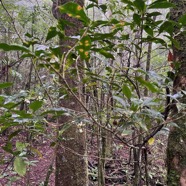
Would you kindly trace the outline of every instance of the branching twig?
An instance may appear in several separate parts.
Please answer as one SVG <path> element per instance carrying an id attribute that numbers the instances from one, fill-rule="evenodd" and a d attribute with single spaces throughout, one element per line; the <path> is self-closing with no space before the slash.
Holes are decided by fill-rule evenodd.
<path id="1" fill-rule="evenodd" d="M 16 33 L 22 42 L 23 42 L 23 40 L 20 35 L 15 25 L 15 22 L 13 18 L 8 11 L 5 6 L 2 0 L 0 0 L 0 2 L 3 8 L 7 14 L 10 18 L 12 22 L 13 26 L 14 29 Z"/>

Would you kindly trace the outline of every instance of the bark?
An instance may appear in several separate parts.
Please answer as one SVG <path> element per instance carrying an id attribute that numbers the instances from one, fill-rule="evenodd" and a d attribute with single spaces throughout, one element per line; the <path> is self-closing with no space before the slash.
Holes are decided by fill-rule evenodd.
<path id="1" fill-rule="evenodd" d="M 84 129 L 79 130 L 77 118 L 75 118 L 68 116 L 61 116 L 59 119 L 59 124 L 66 125 L 66 124 L 71 125 L 62 135 L 59 139 L 56 155 L 56 173 L 55 186 L 87 186 L 88 184 L 87 162 L 86 149 L 86 130 Z M 82 27 L 82 23 L 78 20 L 72 18 L 65 14 L 62 15 L 61 16 L 57 8 L 57 6 L 64 4 L 69 0 L 55 0 L 53 3 L 53 7 L 52 9 L 54 17 L 58 19 L 62 19 L 73 23 L 76 27 L 66 26 L 65 31 L 66 36 L 73 36 L 77 34 Z M 67 92 L 68 96 L 64 99 L 59 102 L 60 106 L 65 107 L 74 111 L 78 115 L 82 110 L 81 105 L 77 101 L 75 97 L 71 95 Z M 80 90 L 80 82 L 78 82 L 77 77 L 73 74 L 72 76 L 69 71 L 70 70 L 66 70 L 66 76 L 65 80 L 72 89 L 76 88 Z M 66 41 L 60 41 L 61 47 L 62 52 L 64 53 L 68 51 L 67 46 L 74 46 L 74 40 L 68 40 Z M 76 0 L 75 2 L 83 6 L 85 2 L 82 0 Z M 62 89 L 64 88 L 63 83 L 63 79 L 60 79 Z M 78 96 L 81 95 L 77 91 L 76 95 Z M 77 62 L 81 65 L 81 61 Z M 79 99 L 83 99 L 80 96 Z"/>
<path id="2" fill-rule="evenodd" d="M 168 186 L 186 186 L 186 123 L 185 125 L 186 118 L 185 109 L 180 110 L 179 113 L 176 104 L 179 104 L 173 102 L 172 107 L 172 115 L 175 120 L 175 122 L 178 126 L 179 127 L 174 127 L 170 129 L 169 140 L 168 138 L 167 157 L 167 182 Z M 177 48 L 173 46 L 173 48 L 174 62 L 179 63 L 179 66 L 175 73 L 175 79 L 173 85 L 173 94 L 177 94 L 176 93 L 186 89 L 186 36 L 183 34 L 179 33 L 179 29 L 175 26 L 175 39 L 180 43 L 180 47 L 178 50 Z M 172 0 L 171 2 L 175 4 L 177 6 L 170 11 L 171 18 L 172 20 L 177 22 L 180 16 L 186 14 L 186 1 L 178 0 Z M 181 103 L 186 104 L 186 98 L 184 94 L 183 97 L 179 99 L 180 104 Z"/>

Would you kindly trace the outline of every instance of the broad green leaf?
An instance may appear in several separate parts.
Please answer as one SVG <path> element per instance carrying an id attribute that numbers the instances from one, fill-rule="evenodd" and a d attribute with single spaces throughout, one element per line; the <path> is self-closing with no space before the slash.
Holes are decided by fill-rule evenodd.
<path id="1" fill-rule="evenodd" d="M 183 15 L 179 18 L 178 22 L 182 24 L 182 25 L 186 25 L 186 14 L 184 15 Z"/>
<path id="2" fill-rule="evenodd" d="M 156 12 L 148 13 L 147 12 L 147 17 L 150 17 L 162 15 L 162 13 L 158 12 L 154 11 Z"/>
<path id="3" fill-rule="evenodd" d="M 33 118 L 33 115 L 29 113 L 28 113 L 24 110 L 14 110 L 14 114 L 15 113 L 20 116 L 16 117 L 20 119 L 22 118 L 23 119 L 29 119 Z"/>
<path id="4" fill-rule="evenodd" d="M 129 99 L 130 99 L 132 95 L 131 90 L 127 87 L 129 86 L 125 85 L 122 87 L 122 91 L 125 96 Z"/>
<path id="5" fill-rule="evenodd" d="M 122 2 L 129 5 L 133 5 L 132 1 L 128 0 L 121 0 L 121 2 Z"/>
<path id="6" fill-rule="evenodd" d="M 170 21 L 166 21 L 160 26 L 159 31 L 159 33 L 165 32 L 163 31 L 170 33 L 168 34 L 172 35 L 174 28 L 173 22 L 172 24 Z"/>
<path id="7" fill-rule="evenodd" d="M 104 57 L 108 58 L 115 59 L 113 55 L 105 50 L 103 49 L 93 48 L 92 50 L 97 52 L 104 56 Z"/>
<path id="8" fill-rule="evenodd" d="M 9 109 L 11 109 L 16 107 L 21 103 L 10 102 L 5 104 L 1 107 L 3 107 Z"/>
<path id="9" fill-rule="evenodd" d="M 151 4 L 150 4 L 148 8 L 151 9 L 160 9 L 171 8 L 175 7 L 175 5 L 171 3 L 166 0 L 158 0 L 156 1 Z"/>
<path id="10" fill-rule="evenodd" d="M 142 25 L 141 24 L 141 22 L 142 20 L 140 15 L 135 13 L 133 16 L 133 19 L 138 26 Z"/>
<path id="11" fill-rule="evenodd" d="M 106 13 L 107 7 L 105 4 L 103 4 L 99 6 L 104 13 Z"/>
<path id="12" fill-rule="evenodd" d="M 78 52 L 81 58 L 87 60 L 90 58 L 90 52 L 91 44 L 91 40 L 89 36 L 87 36 L 83 37 L 79 42 L 79 44 L 76 48 L 77 51 L 78 49 Z"/>
<path id="13" fill-rule="evenodd" d="M 7 142 L 5 146 L 2 146 L 2 149 L 7 152 L 13 154 L 13 150 L 12 143 L 11 142 Z"/>
<path id="14" fill-rule="evenodd" d="M 30 53 L 26 53 L 22 55 L 21 54 L 21 58 L 30 58 L 35 57 L 35 55 Z"/>
<path id="15" fill-rule="evenodd" d="M 27 144 L 25 143 L 21 143 L 23 142 L 16 141 L 16 149 L 21 152 L 27 147 Z"/>
<path id="16" fill-rule="evenodd" d="M 91 25 L 91 28 L 94 28 L 102 25 L 103 26 L 110 24 L 109 23 L 109 21 L 97 20 L 98 21 L 94 21 Z"/>
<path id="17" fill-rule="evenodd" d="M 4 106 L 3 105 L 5 101 L 5 97 L 1 96 L 0 97 L 0 106 Z"/>
<path id="18" fill-rule="evenodd" d="M 115 36 L 113 36 L 117 33 L 116 32 L 112 32 L 110 33 L 94 33 L 94 35 L 92 39 L 92 40 L 97 41 L 98 40 L 102 40 L 102 41 L 106 39 L 115 39 Z"/>
<path id="19" fill-rule="evenodd" d="M 27 48 L 23 46 L 17 45 L 11 45 L 4 43 L 0 43 L 0 49 L 1 49 L 5 51 L 20 51 L 25 52 L 29 52 L 31 51 Z"/>
<path id="20" fill-rule="evenodd" d="M 112 73 L 112 68 L 110 67 L 106 67 L 105 69 L 109 74 Z"/>
<path id="21" fill-rule="evenodd" d="M 91 2 L 98 4 L 98 0 L 88 0 Z"/>
<path id="22" fill-rule="evenodd" d="M 0 89 L 7 88 L 13 85 L 13 83 L 9 82 L 5 82 L 7 83 L 0 83 Z"/>
<path id="23" fill-rule="evenodd" d="M 144 28 L 145 32 L 151 36 L 153 37 L 153 29 L 152 29 L 147 25 L 145 25 Z"/>
<path id="24" fill-rule="evenodd" d="M 11 139 L 19 134 L 19 132 L 21 132 L 20 128 L 19 130 L 17 130 L 12 133 L 8 136 L 8 140 L 10 141 Z"/>
<path id="25" fill-rule="evenodd" d="M 27 169 L 26 164 L 24 161 L 22 157 L 16 157 L 14 161 L 14 168 L 17 173 L 21 176 L 24 176 L 26 173 L 26 167 Z"/>
<path id="26" fill-rule="evenodd" d="M 154 84 L 150 82 L 146 81 L 141 77 L 136 77 L 137 81 L 142 85 L 144 86 L 152 92 L 154 92 L 152 93 L 158 92 L 158 91 Z"/>
<path id="27" fill-rule="evenodd" d="M 171 39 L 169 40 L 173 43 L 174 47 L 177 47 L 175 48 L 180 49 L 180 45 L 179 41 L 168 35 L 163 35 L 166 37 L 169 39 Z"/>
<path id="28" fill-rule="evenodd" d="M 33 112 L 34 112 L 41 108 L 43 103 L 43 101 L 35 100 L 37 101 L 35 101 L 31 103 L 30 102 L 29 108 L 33 110 Z"/>
<path id="29" fill-rule="evenodd" d="M 56 36 L 57 34 L 58 36 L 58 31 L 57 33 L 56 27 L 50 27 L 47 34 L 46 41 L 47 41 Z"/>
<path id="30" fill-rule="evenodd" d="M 63 4 L 65 5 L 59 6 L 59 9 L 61 13 L 65 13 L 69 15 L 71 17 L 73 17 L 81 20 L 86 24 L 88 24 L 90 21 L 86 14 L 85 13 L 83 9 L 79 4 L 72 2 L 66 2 L 68 3 Z"/>
<path id="31" fill-rule="evenodd" d="M 145 10 L 146 6 L 144 0 L 135 0 L 133 3 L 136 8 L 141 12 L 143 13 Z"/>

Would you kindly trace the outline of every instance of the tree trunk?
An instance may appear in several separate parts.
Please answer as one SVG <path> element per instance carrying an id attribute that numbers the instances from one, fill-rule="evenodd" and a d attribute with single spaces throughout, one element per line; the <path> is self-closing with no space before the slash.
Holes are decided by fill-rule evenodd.
<path id="1" fill-rule="evenodd" d="M 86 131 L 84 127 L 80 130 L 79 126 L 81 118 L 74 118 L 71 116 L 61 116 L 59 119 L 59 124 L 66 125 L 71 125 L 59 138 L 56 155 L 56 173 L 55 186 L 87 186 L 88 184 L 87 162 L 86 149 Z M 56 6 L 62 5 L 68 2 L 68 0 L 55 0 L 53 3 L 53 15 L 58 19 L 62 19 L 70 22 L 77 26 L 73 27 L 74 26 L 65 26 L 65 36 L 73 36 L 77 34 L 82 27 L 82 23 L 78 20 L 72 18 L 65 14 L 61 15 L 60 14 Z M 73 115 L 78 115 L 82 110 L 81 106 L 73 95 L 70 94 L 67 89 L 67 94 L 66 98 L 62 99 L 59 104 L 61 106 L 73 110 L 75 114 Z M 78 78 L 74 75 L 75 74 L 71 75 L 68 69 L 64 72 L 66 73 L 65 80 L 73 91 L 75 88 L 80 90 L 80 82 L 78 82 Z M 65 53 L 69 50 L 65 46 L 71 46 L 75 45 L 73 39 L 65 41 L 60 41 L 62 48 L 62 52 Z M 84 5 L 84 0 L 75 0 L 75 2 L 82 6 Z M 59 80 L 63 89 L 64 80 L 61 77 Z M 77 91 L 75 94 L 78 96 L 82 94 Z M 78 63 L 82 64 L 80 61 Z"/>
<path id="2" fill-rule="evenodd" d="M 179 99 L 179 103 L 173 103 L 172 106 L 173 109 L 172 114 L 174 120 L 175 118 L 175 122 L 178 126 L 179 127 L 174 127 L 170 129 L 170 132 L 168 140 L 167 155 L 167 169 L 168 167 L 167 182 L 168 186 L 186 186 L 186 121 L 186 116 L 184 107 L 181 111 L 178 112 L 176 105 L 181 103 L 186 104 L 186 99 L 185 95 Z M 179 30 L 176 26 L 174 32 L 175 36 L 176 35 L 175 39 L 180 43 L 180 47 L 178 50 L 177 48 L 173 46 L 174 62 L 179 63 L 179 67 L 177 69 L 175 73 L 175 79 L 173 85 L 173 94 L 175 94 L 181 91 L 182 90 L 186 91 L 186 36 L 183 34 L 179 33 Z M 182 15 L 186 14 L 186 2 L 181 0 L 172 0 L 170 1 L 176 5 L 176 7 L 172 9 L 170 13 L 171 17 L 172 20 L 178 22 L 178 20 Z"/>

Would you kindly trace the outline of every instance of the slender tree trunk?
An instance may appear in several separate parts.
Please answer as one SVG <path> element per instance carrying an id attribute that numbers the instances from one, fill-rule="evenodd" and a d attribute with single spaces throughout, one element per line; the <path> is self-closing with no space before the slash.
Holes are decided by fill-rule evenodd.
<path id="1" fill-rule="evenodd" d="M 167 169 L 168 167 L 167 182 L 168 186 L 186 186 L 186 116 L 184 107 L 181 111 L 178 112 L 178 110 L 176 106 L 177 103 L 173 103 L 172 107 L 173 109 L 172 114 L 176 124 L 179 126 L 171 128 L 168 141 L 167 154 Z M 178 49 L 173 46 L 174 62 L 180 63 L 179 64 L 179 66 L 175 73 L 175 79 L 173 85 L 173 94 L 175 94 L 179 92 L 181 92 L 181 90 L 186 90 L 186 37 L 184 34 L 180 34 L 178 28 L 175 27 L 175 38 L 180 44 L 180 48 Z M 185 14 L 186 14 L 186 1 L 178 0 L 172 0 L 170 1 L 176 5 L 176 7 L 172 9 L 170 13 L 171 17 L 172 20 L 177 22 L 180 17 Z M 179 99 L 179 103 L 180 103 L 186 104 L 186 96 L 184 95 Z"/>
<path id="2" fill-rule="evenodd" d="M 70 127 L 59 137 L 56 155 L 56 173 L 55 186 L 88 186 L 87 166 L 86 147 L 86 131 L 84 128 L 80 130 L 78 126 L 81 122 L 71 116 L 61 116 L 59 119 L 59 124 L 66 125 L 70 125 Z M 68 2 L 68 0 L 55 0 L 53 3 L 53 12 L 54 16 L 58 19 L 62 19 L 70 22 L 76 25 L 75 27 L 67 26 L 65 28 L 65 32 L 66 36 L 72 36 L 77 35 L 82 27 L 82 23 L 78 20 L 72 18 L 65 14 L 61 15 L 58 11 L 57 6 L 62 5 Z M 82 110 L 81 105 L 77 101 L 75 97 L 68 93 L 68 90 L 66 98 L 62 99 L 59 104 L 60 106 L 65 107 L 74 111 L 75 115 L 79 116 L 78 115 Z M 66 76 L 65 80 L 72 89 L 76 88 L 77 90 L 80 89 L 80 82 L 78 82 L 77 77 L 73 74 L 72 76 L 69 71 L 70 70 L 66 70 Z M 65 53 L 69 50 L 65 46 L 74 46 L 74 40 L 68 40 L 66 41 L 60 41 L 62 48 L 62 52 Z M 76 0 L 74 1 L 82 6 L 84 5 L 84 0 Z M 61 85 L 63 90 L 63 79 L 60 78 Z M 76 95 L 78 96 L 82 94 L 77 91 Z M 83 99 L 80 96 L 79 99 Z M 78 63 L 82 64 L 80 61 Z"/>

